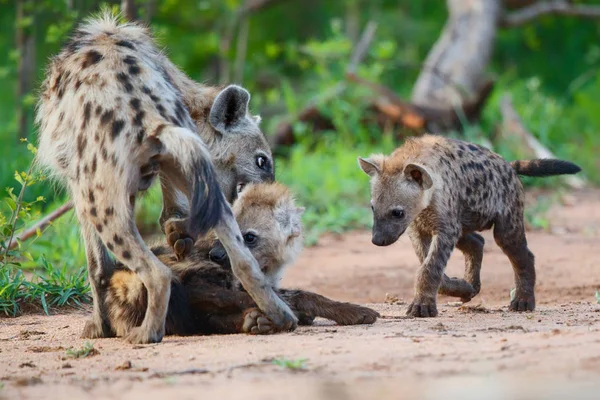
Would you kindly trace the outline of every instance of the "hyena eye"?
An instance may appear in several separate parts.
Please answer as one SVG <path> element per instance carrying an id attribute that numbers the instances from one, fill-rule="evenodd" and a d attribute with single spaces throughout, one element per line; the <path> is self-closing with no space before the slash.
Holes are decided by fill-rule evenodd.
<path id="1" fill-rule="evenodd" d="M 400 209 L 393 209 L 391 213 L 394 218 L 402 219 L 405 215 L 404 210 Z"/>
<path id="2" fill-rule="evenodd" d="M 256 163 L 259 168 L 264 169 L 265 169 L 267 165 L 267 161 L 266 157 L 262 156 L 258 156 L 256 159 Z"/>
<path id="3" fill-rule="evenodd" d="M 250 246 L 255 245 L 258 239 L 258 238 L 255 234 L 251 233 L 247 233 L 243 235 L 246 245 Z"/>

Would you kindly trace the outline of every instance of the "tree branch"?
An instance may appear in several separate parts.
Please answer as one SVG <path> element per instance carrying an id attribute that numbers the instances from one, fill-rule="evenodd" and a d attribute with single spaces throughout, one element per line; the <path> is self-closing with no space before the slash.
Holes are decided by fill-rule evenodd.
<path id="1" fill-rule="evenodd" d="M 504 15 L 500 22 L 500 27 L 515 27 L 523 25 L 530 22 L 535 19 L 545 15 L 562 15 L 579 17 L 584 18 L 600 18 L 600 6 L 580 4 L 571 4 L 571 2 L 566 0 L 554 0 L 552 1 L 539 1 L 529 6 L 513 12 Z"/>

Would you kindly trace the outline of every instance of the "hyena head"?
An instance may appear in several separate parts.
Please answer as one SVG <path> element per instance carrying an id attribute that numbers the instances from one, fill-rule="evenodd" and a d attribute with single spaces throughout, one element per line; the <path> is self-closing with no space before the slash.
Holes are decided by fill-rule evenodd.
<path id="1" fill-rule="evenodd" d="M 201 135 L 207 144 L 212 157 L 222 191 L 231 203 L 236 198 L 239 190 L 248 183 L 273 182 L 275 178 L 273 158 L 271 150 L 267 141 L 259 126 L 261 117 L 251 115 L 248 110 L 250 95 L 248 91 L 238 85 L 230 85 L 220 91 L 214 90 L 214 99 L 208 112 L 208 123 L 192 113 L 192 117 L 196 120 Z"/>
<path id="2" fill-rule="evenodd" d="M 374 155 L 366 159 L 358 158 L 360 167 L 371 179 L 371 205 L 374 220 L 372 236 L 372 243 L 378 246 L 386 246 L 394 243 L 405 232 L 409 225 L 429 203 L 431 188 L 433 184 L 431 175 L 422 164 L 399 162 L 392 157 L 385 157 L 381 155 Z"/>
<path id="3" fill-rule="evenodd" d="M 287 187 L 279 183 L 250 184 L 242 190 L 238 198 L 233 205 L 233 211 L 243 236 L 246 245 L 250 250 L 273 288 L 277 288 L 285 268 L 293 263 L 302 249 L 303 245 L 301 216 L 304 212 L 304 208 L 296 206 L 292 195 Z M 210 252 L 210 259 L 224 266 L 228 265 L 227 253 L 218 241 Z"/>

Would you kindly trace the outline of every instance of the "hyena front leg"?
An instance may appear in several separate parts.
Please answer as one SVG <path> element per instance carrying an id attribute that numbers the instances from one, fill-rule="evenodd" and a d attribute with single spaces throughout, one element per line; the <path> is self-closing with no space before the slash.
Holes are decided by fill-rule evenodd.
<path id="1" fill-rule="evenodd" d="M 438 294 L 454 297 L 458 297 L 465 301 L 465 299 L 470 299 L 476 295 L 474 288 L 469 282 L 464 279 L 456 278 L 450 278 L 444 272 L 442 279 L 442 283 L 438 291 Z M 415 230 L 411 230 L 409 233 L 415 251 L 422 265 L 429 251 L 432 239 L 432 235 L 424 232 L 419 232 Z M 460 239 L 456 246 L 459 247 Z M 479 266 L 480 269 L 481 262 Z"/>
<path id="2" fill-rule="evenodd" d="M 107 314 L 104 305 L 104 300 L 109 283 L 110 276 L 112 275 L 115 265 L 104 245 L 91 224 L 84 222 L 81 226 L 86 251 L 86 255 L 88 266 L 88 274 L 92 296 L 93 307 L 92 316 L 86 323 L 81 337 L 90 339 L 111 337 L 114 336 L 112 329 L 106 318 Z M 86 220 L 80 218 L 81 222 Z"/>
<path id="3" fill-rule="evenodd" d="M 296 329 L 297 320 L 287 304 L 279 298 L 273 289 L 268 283 L 257 262 L 244 244 L 240 230 L 229 205 L 225 205 L 223 217 L 215 229 L 217 235 L 227 253 L 231 263 L 233 273 L 237 277 L 260 309 L 270 320 L 273 324 L 275 331 L 283 331 Z"/>
<path id="4" fill-rule="evenodd" d="M 415 286 L 415 296 L 407 311 L 407 315 L 418 317 L 437 317 L 436 295 L 441 286 L 444 274 L 444 270 L 454 247 L 458 239 L 458 232 L 447 232 L 441 231 L 432 237 L 428 252 L 422 263 L 417 275 Z"/>

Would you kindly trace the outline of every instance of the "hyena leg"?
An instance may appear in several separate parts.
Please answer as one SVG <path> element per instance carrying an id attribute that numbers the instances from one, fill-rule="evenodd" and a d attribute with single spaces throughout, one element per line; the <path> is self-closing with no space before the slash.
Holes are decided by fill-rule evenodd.
<path id="1" fill-rule="evenodd" d="M 82 225 L 91 223 L 95 227 L 95 232 L 109 250 L 113 253 L 117 260 L 137 274 L 147 290 L 148 303 L 145 316 L 141 325 L 131 330 L 127 338 L 131 343 L 140 343 L 161 342 L 165 332 L 165 321 L 170 291 L 171 271 L 163 265 L 144 243 L 136 227 L 134 217 L 134 197 L 124 201 L 122 199 L 127 191 L 123 188 L 115 187 L 112 192 L 102 191 L 95 191 L 95 202 L 89 210 L 80 210 L 79 215 L 83 217 Z M 84 198 L 74 199 L 74 204 L 86 204 Z"/>
<path id="2" fill-rule="evenodd" d="M 104 301 L 108 288 L 110 276 L 112 275 L 115 265 L 108 252 L 92 225 L 81 219 L 83 222 L 81 226 L 86 252 L 86 256 L 88 264 L 88 274 L 92 296 L 93 306 L 92 316 L 86 323 L 81 337 L 90 339 L 111 337 L 114 336 L 107 318 L 107 314 Z"/>
<path id="3" fill-rule="evenodd" d="M 474 297 L 474 289 L 472 285 L 463 279 L 457 278 L 451 278 L 444 274 L 442 278 L 442 283 L 438 291 L 439 294 L 454 297 L 458 297 L 462 299 Z M 425 233 L 411 230 L 409 233 L 415 252 L 422 265 L 429 251 L 430 245 L 431 245 L 432 235 Z"/>
<path id="4" fill-rule="evenodd" d="M 349 303 L 340 302 L 332 300 L 318 294 L 301 290 L 278 289 L 278 294 L 290 306 L 297 316 L 319 317 L 335 321 L 339 325 L 373 324 L 380 315 L 379 313 L 369 308 Z"/>
<path id="5" fill-rule="evenodd" d="M 297 325 L 297 320 L 287 304 L 278 297 L 272 288 L 267 282 L 257 262 L 244 244 L 241 233 L 230 207 L 226 204 L 221 220 L 215 228 L 216 233 L 227 253 L 231 263 L 233 273 L 240 281 L 244 288 L 248 292 L 259 308 L 272 322 L 276 331 L 294 330 Z"/>
<path id="6" fill-rule="evenodd" d="M 464 302 L 468 302 L 479 293 L 481 286 L 480 273 L 483 256 L 484 237 L 476 233 L 464 235 L 457 242 L 456 247 L 464 254 L 465 260 L 465 272 L 464 279 L 456 278 L 450 278 L 445 274 L 440 290 L 437 293 L 460 298 Z"/>
<path id="7" fill-rule="evenodd" d="M 534 262 L 534 256 L 528 248 L 522 218 L 518 222 L 508 217 L 500 217 L 495 221 L 494 232 L 494 239 L 498 245 L 508 257 L 512 265 L 514 271 L 516 287 L 516 293 L 510 304 L 510 311 L 533 311 L 535 308 L 535 298 L 534 291 L 536 276 Z"/>
<path id="8" fill-rule="evenodd" d="M 417 275 L 415 286 L 415 296 L 407 311 L 407 315 L 418 317 L 437 317 L 436 295 L 441 286 L 444 274 L 444 270 L 453 249 L 458 239 L 458 234 L 446 232 L 440 232 L 432 237 L 428 252 L 422 263 Z"/>

